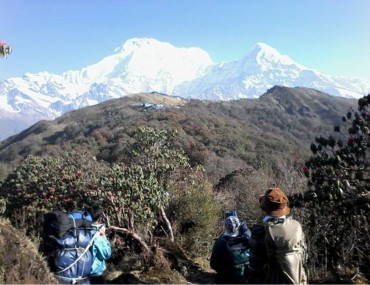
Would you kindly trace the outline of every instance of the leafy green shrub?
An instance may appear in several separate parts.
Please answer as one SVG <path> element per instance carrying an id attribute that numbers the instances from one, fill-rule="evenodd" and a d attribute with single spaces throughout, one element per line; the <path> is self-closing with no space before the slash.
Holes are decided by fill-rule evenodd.
<path id="1" fill-rule="evenodd" d="M 99 188 L 95 200 L 99 201 L 104 210 L 109 216 L 113 225 L 122 227 L 139 232 L 144 236 L 147 234 L 148 230 L 152 230 L 157 223 L 157 212 L 159 208 L 165 206 L 168 200 L 168 195 L 159 185 L 154 173 L 146 173 L 141 166 L 136 165 L 130 166 L 126 166 L 122 164 L 113 164 L 106 174 L 101 179 L 99 183 Z"/>
<path id="2" fill-rule="evenodd" d="M 213 240 L 217 232 L 217 226 L 220 209 L 215 198 L 211 185 L 207 181 L 200 170 L 189 175 L 187 179 L 172 185 L 172 190 L 170 191 L 171 197 L 167 211 L 172 222 L 176 242 L 191 256 L 197 257 L 210 254 L 210 249 L 213 244 Z"/>

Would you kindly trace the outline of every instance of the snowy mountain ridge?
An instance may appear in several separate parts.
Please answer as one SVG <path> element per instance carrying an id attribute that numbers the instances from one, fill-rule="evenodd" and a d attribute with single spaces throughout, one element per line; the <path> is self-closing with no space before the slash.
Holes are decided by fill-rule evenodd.
<path id="1" fill-rule="evenodd" d="M 263 43 L 257 43 L 243 58 L 234 61 L 219 63 L 214 63 L 207 52 L 199 48 L 178 48 L 170 44 L 149 38 L 134 38 L 127 41 L 112 54 L 95 63 L 81 69 L 67 71 L 59 75 L 46 72 L 28 73 L 21 77 L 11 78 L 0 81 L 0 127 L 7 122 L 7 118 L 16 118 L 31 125 L 41 119 L 52 119 L 68 111 L 95 104 L 111 99 L 142 92 L 157 92 L 187 98 L 218 100 L 231 100 L 243 98 L 257 98 L 276 84 L 289 87 L 307 87 L 316 89 L 332 95 L 358 98 L 370 92 L 370 82 L 357 79 L 326 75 L 312 69 L 307 68 L 295 62 L 287 56 L 281 54 L 275 49 Z"/>
<path id="2" fill-rule="evenodd" d="M 355 98 L 359 98 L 367 94 L 370 89 L 370 83 L 363 80 L 343 77 L 326 75 L 318 71 L 306 67 L 295 62 L 287 56 L 281 54 L 275 49 L 263 43 L 257 43 L 253 49 L 245 56 L 239 60 L 217 64 L 213 65 L 205 75 L 190 82 L 186 82 L 176 87 L 174 91 L 175 95 L 182 96 L 186 94 L 191 98 L 207 99 L 212 100 L 232 100 L 244 98 L 256 98 L 263 94 L 268 89 L 276 85 L 291 87 L 304 87 L 313 88 L 326 93 L 336 96 Z"/>

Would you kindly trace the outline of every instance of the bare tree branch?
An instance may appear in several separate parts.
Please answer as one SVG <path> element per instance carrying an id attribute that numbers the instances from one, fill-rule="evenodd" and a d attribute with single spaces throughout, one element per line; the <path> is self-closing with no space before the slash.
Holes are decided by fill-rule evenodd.
<path id="1" fill-rule="evenodd" d="M 166 215 L 163 207 L 160 207 L 161 214 L 163 218 L 164 219 L 168 229 L 169 230 L 170 238 L 171 241 L 174 242 L 174 237 L 172 228 L 171 224 Z"/>
<path id="2" fill-rule="evenodd" d="M 115 227 L 116 226 L 111 226 L 110 225 L 109 230 L 117 231 L 115 232 L 120 232 L 124 233 L 128 235 L 138 242 L 145 251 L 150 252 L 150 249 L 146 242 L 144 241 L 142 237 L 135 232 L 125 228 Z"/>

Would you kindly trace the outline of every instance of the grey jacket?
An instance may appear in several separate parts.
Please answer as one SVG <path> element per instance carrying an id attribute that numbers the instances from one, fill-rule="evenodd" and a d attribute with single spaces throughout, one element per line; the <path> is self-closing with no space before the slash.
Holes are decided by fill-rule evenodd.
<path id="1" fill-rule="evenodd" d="M 267 278 L 266 283 L 283 284 L 307 284 L 307 279 L 303 264 L 304 263 L 305 247 L 304 234 L 301 226 L 299 222 L 289 217 L 285 219 L 272 219 L 267 221 L 265 228 L 265 238 L 268 264 L 267 271 Z"/>
<path id="2" fill-rule="evenodd" d="M 270 217 L 267 221 L 260 222 L 252 228 L 252 234 L 250 242 L 249 283 L 256 284 L 307 284 L 307 278 L 303 266 L 305 251 L 304 233 L 299 222 L 290 217 L 278 218 Z"/>

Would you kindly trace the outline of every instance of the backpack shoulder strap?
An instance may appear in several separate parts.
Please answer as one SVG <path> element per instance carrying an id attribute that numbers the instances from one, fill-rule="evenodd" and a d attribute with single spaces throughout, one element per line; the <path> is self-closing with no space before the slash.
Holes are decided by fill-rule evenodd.
<path id="1" fill-rule="evenodd" d="M 91 239 L 90 243 L 88 245 L 84 250 L 82 254 L 72 263 L 67 267 L 62 270 L 59 271 L 55 274 L 59 274 L 66 271 L 76 264 L 85 254 L 90 248 L 92 245 L 95 239 L 99 234 L 100 236 L 100 232 L 98 230 Z"/>
<path id="2" fill-rule="evenodd" d="M 229 236 L 222 235 L 219 237 L 227 243 L 231 237 Z"/>
<path id="3" fill-rule="evenodd" d="M 269 219 L 265 222 L 263 222 L 267 225 L 275 224 L 274 225 L 281 223 L 283 223 L 288 219 L 284 218 L 277 218 L 273 217 Z"/>

